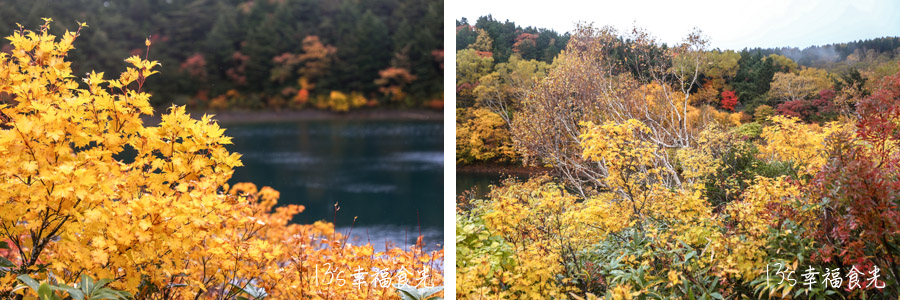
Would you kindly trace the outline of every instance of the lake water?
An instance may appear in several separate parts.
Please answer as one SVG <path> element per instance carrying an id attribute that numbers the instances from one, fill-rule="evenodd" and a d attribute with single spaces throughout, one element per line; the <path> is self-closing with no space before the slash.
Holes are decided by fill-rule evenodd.
<path id="1" fill-rule="evenodd" d="M 490 191 L 490 186 L 499 184 L 504 177 L 500 174 L 475 172 L 457 172 L 456 177 L 456 195 L 458 196 L 462 195 L 462 193 L 470 190 L 474 192 L 476 198 L 484 198 Z"/>
<path id="2" fill-rule="evenodd" d="M 433 249 L 436 244 L 443 244 L 442 192 L 443 188 L 443 127 L 441 122 L 418 121 L 316 120 L 307 121 L 241 124 L 222 124 L 226 129 L 225 135 L 233 137 L 234 144 L 227 147 L 231 151 L 241 153 L 244 166 L 236 169 L 230 183 L 250 181 L 259 187 L 268 186 L 280 191 L 280 204 L 303 204 L 307 209 L 295 217 L 294 222 L 307 224 L 318 220 L 334 222 L 337 229 L 345 233 L 353 226 L 351 235 L 362 243 L 370 242 L 382 250 L 386 240 L 401 246 L 414 244 L 420 230 L 429 249 Z M 335 219 L 334 212 L 335 202 L 340 208 Z"/>
<path id="3" fill-rule="evenodd" d="M 469 194 L 470 197 L 474 197 L 476 199 L 484 199 L 488 197 L 492 186 L 498 186 L 505 180 L 511 177 L 519 181 L 526 181 L 531 176 L 522 174 L 514 175 L 504 174 L 502 171 L 494 173 L 486 172 L 461 172 L 457 171 L 456 178 L 456 193 L 457 197 L 468 191 L 475 194 Z"/>

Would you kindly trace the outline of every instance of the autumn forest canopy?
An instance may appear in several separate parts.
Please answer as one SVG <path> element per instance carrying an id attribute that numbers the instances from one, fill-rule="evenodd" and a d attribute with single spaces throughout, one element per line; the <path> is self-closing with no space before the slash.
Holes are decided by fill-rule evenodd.
<path id="1" fill-rule="evenodd" d="M 82 32 L 81 42 L 69 54 L 75 74 L 84 74 L 93 70 L 115 75 L 127 66 L 122 59 L 142 51 L 144 38 L 149 37 L 155 46 L 149 57 L 161 63 L 159 76 L 149 78 L 147 90 L 154 95 L 152 104 L 161 108 L 173 103 L 201 109 L 241 108 L 246 109 L 315 108 L 339 111 L 371 106 L 402 107 L 440 107 L 442 102 L 443 54 L 443 1 L 355 0 L 326 1 L 302 0 L 224 1 L 196 0 L 188 1 L 154 0 L 60 1 L 2 0 L 0 4 L 0 32 L 7 34 L 18 28 L 17 23 L 29 28 L 39 26 L 43 17 L 57 21 L 51 31 L 59 36 L 67 29 L 75 29 L 76 21 L 90 24 Z M 9 40 L 0 40 L 0 51 L 11 51 Z"/>
<path id="2" fill-rule="evenodd" d="M 875 39 L 808 47 L 803 49 L 793 48 L 750 48 L 737 51 L 705 48 L 702 52 L 702 63 L 696 73 L 697 78 L 684 88 L 690 93 L 692 106 L 713 108 L 720 113 L 729 112 L 743 123 L 759 123 L 769 116 L 777 114 L 792 116 L 813 122 L 835 121 L 841 114 L 850 115 L 852 109 L 849 98 L 867 95 L 876 88 L 880 79 L 897 71 L 900 60 L 900 37 L 884 37 Z M 565 49 L 572 35 L 542 28 L 522 27 L 508 20 L 502 22 L 487 15 L 471 23 L 465 18 L 456 21 L 457 59 L 457 106 L 467 109 L 456 112 L 462 116 L 457 122 L 466 122 L 480 115 L 483 124 L 500 122 L 499 117 L 510 123 L 507 119 L 515 110 L 515 103 L 554 66 L 558 55 Z M 504 134 L 502 129 L 491 137 L 485 136 L 482 142 L 492 144 L 486 148 L 462 140 L 458 161 L 466 163 L 476 161 L 499 163 L 514 161 L 515 157 L 501 155 L 511 144 L 500 145 Z M 618 43 L 610 54 L 635 76 L 644 77 L 651 75 L 644 65 L 627 63 L 629 48 L 633 49 L 641 42 L 621 34 L 615 37 Z M 673 46 L 661 42 L 649 46 L 640 58 L 650 62 L 659 62 Z M 486 115 L 477 108 L 496 107 L 506 113 Z"/>
<path id="3" fill-rule="evenodd" d="M 503 180 L 484 196 L 463 192 L 457 202 L 457 297 L 463 299 L 548 299 L 741 299 L 748 298 L 865 299 L 900 293 L 900 109 L 900 38 L 890 37 L 799 49 L 746 49 L 739 51 L 712 49 L 701 29 L 688 33 L 682 42 L 666 45 L 645 29 L 601 27 L 583 24 L 566 34 L 496 21 L 487 15 L 474 24 L 457 20 L 457 164 L 524 165 L 543 170 L 527 178 Z"/>

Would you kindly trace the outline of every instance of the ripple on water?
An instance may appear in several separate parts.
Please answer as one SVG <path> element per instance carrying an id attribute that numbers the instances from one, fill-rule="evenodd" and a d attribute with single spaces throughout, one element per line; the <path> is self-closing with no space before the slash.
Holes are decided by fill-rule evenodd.
<path id="1" fill-rule="evenodd" d="M 241 156 L 245 159 L 249 159 L 269 164 L 281 166 L 311 166 L 319 163 L 323 160 L 313 156 L 299 152 L 251 152 L 245 153 Z"/>
<path id="2" fill-rule="evenodd" d="M 353 193 L 361 193 L 365 194 L 380 193 L 390 193 L 396 191 L 398 187 L 394 185 L 374 184 L 356 183 L 358 184 L 353 184 L 342 186 L 342 190 Z"/>
<path id="3" fill-rule="evenodd" d="M 385 251 L 385 243 L 391 247 L 400 247 L 407 250 L 409 246 L 415 245 L 419 230 L 419 228 L 394 225 L 371 225 L 369 226 L 354 226 L 351 233 L 350 227 L 339 227 L 334 230 L 345 235 L 350 231 L 350 239 L 347 241 L 356 245 L 364 245 L 368 243 L 372 244 L 375 251 Z M 423 236 L 423 242 L 427 251 L 437 250 L 443 248 L 443 229 L 434 227 L 424 227 L 421 232 Z"/>
<path id="4" fill-rule="evenodd" d="M 418 151 L 416 152 L 405 152 L 395 153 L 387 158 L 396 162 L 421 163 L 434 164 L 443 166 L 444 155 L 442 152 L 434 151 Z"/>
<path id="5" fill-rule="evenodd" d="M 443 170 L 443 152 L 438 152 L 419 151 L 421 152 L 404 152 L 394 153 L 388 156 L 377 159 L 367 165 L 367 170 L 381 171 L 404 172 L 411 172 L 437 170 Z"/>

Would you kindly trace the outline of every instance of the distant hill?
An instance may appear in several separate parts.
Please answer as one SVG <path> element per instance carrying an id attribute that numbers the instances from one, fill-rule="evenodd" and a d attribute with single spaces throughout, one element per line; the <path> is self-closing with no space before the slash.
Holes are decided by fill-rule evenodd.
<path id="1" fill-rule="evenodd" d="M 852 63 L 870 61 L 891 60 L 897 57 L 900 52 L 900 37 L 880 37 L 880 38 L 861 40 L 851 42 L 830 44 L 819 46 L 813 46 L 801 49 L 794 47 L 770 48 L 755 48 L 745 49 L 751 52 L 758 51 L 765 55 L 772 54 L 777 54 L 785 56 L 792 59 L 800 65 L 804 66 L 831 69 L 835 68 L 837 63 Z"/>

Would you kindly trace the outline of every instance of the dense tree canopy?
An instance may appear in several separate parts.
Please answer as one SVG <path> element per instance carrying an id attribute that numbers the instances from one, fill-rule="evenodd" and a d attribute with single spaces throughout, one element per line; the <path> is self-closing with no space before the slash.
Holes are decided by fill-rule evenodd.
<path id="1" fill-rule="evenodd" d="M 286 106 L 302 90 L 327 102 L 331 91 L 355 92 L 376 103 L 391 103 L 391 96 L 381 92 L 375 82 L 380 76 L 379 71 L 391 68 L 403 68 L 416 77 L 403 91 L 410 97 L 399 103 L 405 106 L 420 106 L 429 100 L 441 98 L 442 88 L 443 10 L 443 1 L 355 0 L 327 1 L 306 0 L 222 1 L 196 0 L 186 1 L 146 0 L 91 1 L 1 0 L 0 5 L 0 32 L 8 33 L 17 28 L 17 22 L 27 27 L 39 25 L 43 16 L 57 20 L 53 33 L 61 34 L 66 27 L 73 28 L 77 21 L 91 24 L 81 32 L 84 43 L 71 52 L 74 73 L 82 74 L 92 69 L 109 73 L 126 67 L 121 58 L 141 50 L 142 41 L 149 36 L 155 46 L 153 55 L 161 64 L 161 76 L 149 79 L 148 91 L 155 95 L 153 104 L 160 106 L 169 103 L 209 106 L 217 96 L 231 94 L 220 101 L 227 105 L 254 108 Z M 303 47 L 308 37 L 316 37 L 324 48 L 334 49 L 330 59 L 312 62 L 301 57 L 315 55 Z M 312 63 L 319 67 L 314 78 L 305 78 L 315 86 L 300 86 L 298 79 L 314 76 L 302 73 Z M 301 56 L 293 68 L 285 68 L 287 56 Z M 10 51 L 8 40 L 2 40 L 0 50 Z"/>
<path id="2" fill-rule="evenodd" d="M 549 29 L 529 27 L 523 28 L 510 21 L 501 22 L 489 15 L 478 18 L 474 24 L 470 24 L 468 19 L 464 18 L 456 21 L 457 33 L 457 50 L 465 49 L 476 43 L 479 32 L 484 31 L 493 42 L 490 50 L 482 50 L 492 52 L 494 58 L 498 63 L 505 62 L 514 54 L 518 54 L 522 58 L 528 60 L 537 60 L 549 63 L 565 46 L 569 39 L 569 33 L 561 34 Z"/>

